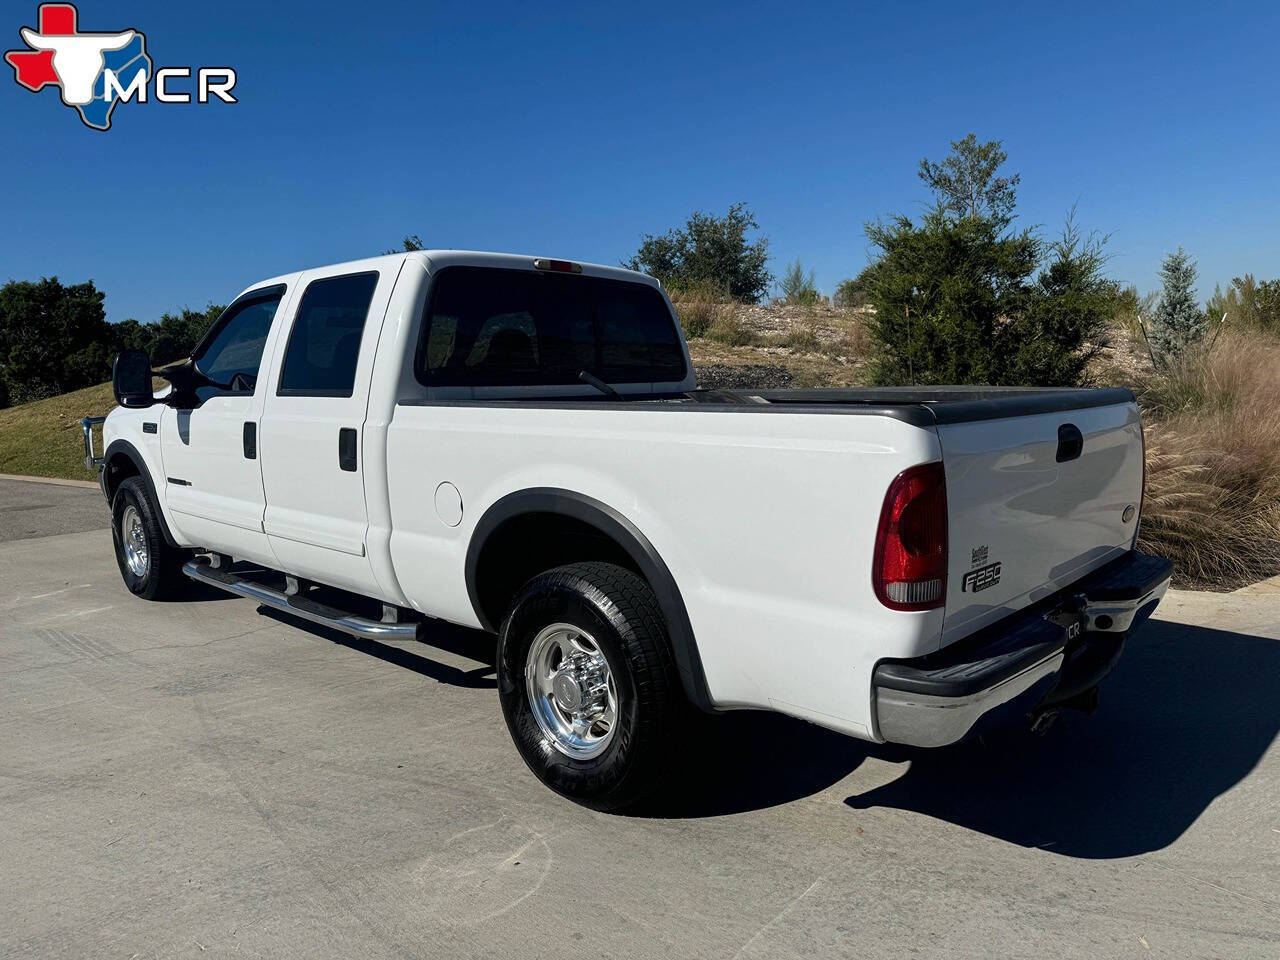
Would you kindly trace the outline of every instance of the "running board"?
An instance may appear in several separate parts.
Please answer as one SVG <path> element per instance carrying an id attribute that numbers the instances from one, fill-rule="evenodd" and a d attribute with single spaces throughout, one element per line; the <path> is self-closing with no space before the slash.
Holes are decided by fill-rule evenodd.
<path id="1" fill-rule="evenodd" d="M 420 623 L 386 623 L 354 615 L 342 610 L 319 603 L 303 596 L 290 596 L 229 571 L 216 568 L 205 562 L 190 561 L 183 565 L 182 572 L 191 579 L 225 591 L 246 597 L 266 606 L 351 635 L 372 640 L 419 640 Z"/>

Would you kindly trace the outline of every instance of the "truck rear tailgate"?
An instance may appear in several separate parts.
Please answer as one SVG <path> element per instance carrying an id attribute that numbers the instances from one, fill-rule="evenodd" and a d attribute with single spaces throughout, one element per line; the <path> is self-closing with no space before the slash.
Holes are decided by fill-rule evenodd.
<path id="1" fill-rule="evenodd" d="M 963 422 L 942 422 L 937 426 L 946 474 L 949 552 L 948 577 L 942 643 L 943 647 L 1068 585 L 1132 547 L 1137 526 L 1143 478 L 1143 448 L 1137 404 L 1130 402 L 1028 415 Z"/>

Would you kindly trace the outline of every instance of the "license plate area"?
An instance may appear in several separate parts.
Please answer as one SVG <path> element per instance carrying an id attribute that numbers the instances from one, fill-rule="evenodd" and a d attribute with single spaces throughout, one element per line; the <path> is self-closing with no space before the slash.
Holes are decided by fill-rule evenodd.
<path id="1" fill-rule="evenodd" d="M 1087 621 L 1082 602 L 1072 602 L 1060 606 L 1044 615 L 1045 621 L 1055 624 L 1063 631 L 1064 639 L 1069 643 L 1078 639 L 1083 636 Z"/>

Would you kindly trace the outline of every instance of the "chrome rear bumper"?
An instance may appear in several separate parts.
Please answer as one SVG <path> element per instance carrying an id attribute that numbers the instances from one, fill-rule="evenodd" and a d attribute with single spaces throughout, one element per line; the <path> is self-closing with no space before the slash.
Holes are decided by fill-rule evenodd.
<path id="1" fill-rule="evenodd" d="M 872 683 L 873 709 L 879 735 L 884 741 L 924 747 L 944 746 L 961 740 L 984 715 L 1025 696 L 1029 712 L 1041 704 L 1076 705 L 1096 695 L 1097 685 L 1117 663 L 1127 633 L 1149 617 L 1168 589 L 1172 566 L 1166 559 L 1130 552 L 1046 601 L 929 656 L 907 661 L 882 661 L 874 671 Z"/>
<path id="2" fill-rule="evenodd" d="M 882 738 L 889 742 L 921 747 L 938 747 L 954 743 L 962 739 L 984 715 L 1021 696 L 1047 678 L 1056 677 L 1064 661 L 1062 650 L 1008 679 L 970 695 L 955 697 L 877 688 L 875 698 L 878 724 Z"/>

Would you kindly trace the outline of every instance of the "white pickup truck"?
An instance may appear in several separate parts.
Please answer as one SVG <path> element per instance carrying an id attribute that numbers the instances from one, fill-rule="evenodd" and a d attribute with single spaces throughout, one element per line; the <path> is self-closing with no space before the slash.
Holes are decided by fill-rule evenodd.
<path id="1" fill-rule="evenodd" d="M 930 747 L 958 741 L 994 712 L 1041 721 L 1063 707 L 1090 709 L 1129 632 L 1151 613 L 1169 584 L 1169 561 L 1135 552 L 1144 480 L 1142 425 L 1130 391 L 948 388 L 733 392 L 699 390 L 673 308 L 656 280 L 630 271 L 555 259 L 427 250 L 308 270 L 255 283 L 227 308 L 187 362 L 158 371 L 171 385 L 154 397 L 149 359 L 135 350 L 116 358 L 116 408 L 105 420 L 100 457 L 86 420 L 86 453 L 112 509 L 116 555 L 126 587 L 145 600 L 171 596 L 188 577 L 360 637 L 431 639 L 433 619 L 497 633 L 497 683 L 505 720 L 525 762 L 551 789 L 602 810 L 634 803 L 659 783 L 674 747 L 688 747 L 686 703 L 707 711 L 763 707 L 861 738 Z"/>

